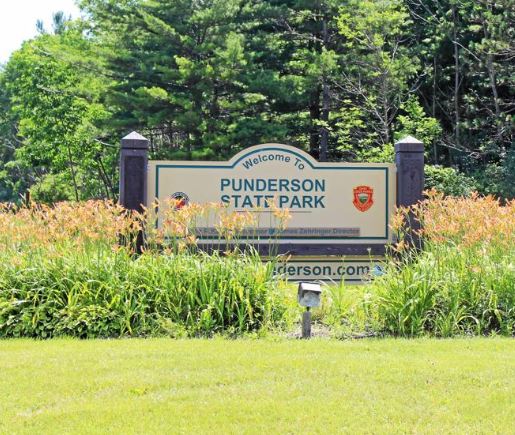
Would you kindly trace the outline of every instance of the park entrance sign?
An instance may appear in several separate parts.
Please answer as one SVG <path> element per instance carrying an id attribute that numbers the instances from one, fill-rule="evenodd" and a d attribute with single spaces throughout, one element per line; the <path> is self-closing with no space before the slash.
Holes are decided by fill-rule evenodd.
<path id="1" fill-rule="evenodd" d="M 157 198 L 162 205 L 171 198 L 179 198 L 182 205 L 190 202 L 203 204 L 212 202 L 221 203 L 236 211 L 249 211 L 257 215 L 257 229 L 252 229 L 253 243 L 269 243 L 269 238 L 290 244 L 348 244 L 365 241 L 384 244 L 392 240 L 388 225 L 395 203 L 395 164 L 377 164 L 319 163 L 306 153 L 294 147 L 277 144 L 266 144 L 252 147 L 241 152 L 227 162 L 150 161 L 148 169 L 148 198 Z M 272 208 L 288 208 L 291 218 L 286 228 L 279 231 L 273 227 Z M 200 225 L 199 240 L 207 243 L 218 235 L 212 221 Z"/>
<path id="2" fill-rule="evenodd" d="M 279 265 L 279 271 L 293 279 L 335 279 L 340 272 L 352 282 L 360 281 L 385 252 L 385 246 L 393 240 L 389 225 L 396 205 L 412 205 L 422 198 L 423 176 L 423 144 L 410 136 L 396 145 L 396 163 L 332 163 L 318 162 L 300 149 L 283 144 L 265 144 L 247 148 L 226 162 L 186 161 L 148 161 L 148 140 L 136 133 L 132 133 L 122 140 L 120 175 L 120 201 L 126 208 L 138 210 L 158 199 L 161 205 L 174 198 L 178 207 L 193 203 L 222 203 L 230 210 L 255 213 L 257 226 L 244 235 L 247 243 L 252 243 L 265 256 L 271 253 L 291 255 L 290 265 Z M 197 223 L 199 244 L 204 247 L 222 247 L 213 219 Z M 272 219 L 275 209 L 289 209 L 291 217 L 286 228 L 279 230 Z M 162 208 L 158 213 L 157 226 L 162 225 Z"/>

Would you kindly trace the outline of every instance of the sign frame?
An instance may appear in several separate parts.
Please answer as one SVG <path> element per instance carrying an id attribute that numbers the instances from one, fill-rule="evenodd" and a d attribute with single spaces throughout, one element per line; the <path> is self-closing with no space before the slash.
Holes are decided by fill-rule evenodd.
<path id="1" fill-rule="evenodd" d="M 318 162 L 303 151 L 291 146 L 274 143 L 268 143 L 251 147 L 243 150 L 228 161 L 208 161 L 204 162 L 194 161 L 150 161 L 148 167 L 148 198 L 159 198 L 161 189 L 160 183 L 161 177 L 165 171 L 176 169 L 180 171 L 188 169 L 229 170 L 233 170 L 245 159 L 251 159 L 254 154 L 273 152 L 284 153 L 294 156 L 313 171 L 344 171 L 348 173 L 354 171 L 361 173 L 369 171 L 379 174 L 384 174 L 384 203 L 384 233 L 371 236 L 341 236 L 329 237 L 307 236 L 299 237 L 294 240 L 286 235 L 279 235 L 274 238 L 273 248 L 269 246 L 270 242 L 264 239 L 252 243 L 261 254 L 267 255 L 271 253 L 282 254 L 288 253 L 294 255 L 383 255 L 385 243 L 391 242 L 391 232 L 389 226 L 389 220 L 392 209 L 395 205 L 395 165 L 378 163 L 363 164 L 357 163 L 338 163 Z M 209 243 L 210 237 L 203 237 L 198 244 L 204 249 L 210 250 Z M 214 235 L 211 239 L 218 239 Z"/>
<path id="2" fill-rule="evenodd" d="M 142 205 L 146 205 L 148 191 L 147 184 L 149 167 L 148 162 L 149 140 L 134 132 L 122 139 L 121 144 L 120 169 L 120 204 L 130 210 L 140 210 Z M 413 137 L 408 136 L 395 144 L 395 206 L 409 206 L 415 204 L 423 198 L 424 174 L 424 144 Z M 295 256 L 384 256 L 387 243 L 374 243 L 370 240 L 354 243 L 260 243 L 255 246 L 261 255 L 270 255 L 287 254 Z M 223 250 L 228 247 L 223 244 L 205 244 L 199 243 L 199 247 L 208 251 L 217 250 Z M 409 236 L 410 241 L 415 242 L 419 239 L 417 235 L 418 224 L 416 222 L 408 228 L 412 231 Z M 319 166 L 335 164 L 318 162 L 310 157 L 311 163 Z M 244 150 L 228 162 L 235 162 L 240 154 L 246 155 L 248 151 Z M 135 157 L 139 158 L 138 165 L 133 164 Z M 143 238 L 138 238 L 138 244 L 143 245 Z M 205 166 L 210 166 L 214 163 L 206 162 Z M 186 165 L 191 162 L 182 162 Z"/>

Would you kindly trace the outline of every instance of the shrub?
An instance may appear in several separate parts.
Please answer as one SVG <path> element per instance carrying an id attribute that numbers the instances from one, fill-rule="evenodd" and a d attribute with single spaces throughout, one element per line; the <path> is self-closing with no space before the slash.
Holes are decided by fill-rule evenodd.
<path id="1" fill-rule="evenodd" d="M 32 185 L 30 189 L 31 195 L 33 200 L 42 203 L 50 204 L 59 201 L 73 200 L 74 196 L 74 193 L 71 180 L 64 174 L 47 174 L 38 181 L 38 182 Z"/>
<path id="2" fill-rule="evenodd" d="M 439 166 L 437 165 L 425 165 L 425 186 L 427 190 L 434 189 L 446 195 L 455 196 L 469 196 L 477 187 L 474 179 L 470 178 L 453 168 Z"/>
<path id="3" fill-rule="evenodd" d="M 242 333 L 257 330 L 281 320 L 283 310 L 281 298 L 273 273 L 273 264 L 263 262 L 254 255 L 232 254 L 228 256 L 186 253 L 166 255 L 147 252 L 135 260 L 125 248 L 114 252 L 103 252 L 93 255 L 41 256 L 24 255 L 16 263 L 2 269 L 0 273 L 0 336 L 9 337 L 27 336 L 44 338 L 59 335 L 83 337 L 113 337 L 169 334 L 173 325 L 180 325 L 186 335 L 209 335 L 219 332 Z"/>
<path id="4" fill-rule="evenodd" d="M 107 202 L 92 201 L 80 204 L 62 203 L 52 206 L 37 206 L 14 208 L 5 206 L 0 211 L 0 225 L 4 230 L 0 237 L 0 337 L 49 337 L 60 335 L 83 337 L 113 337 L 143 335 L 210 335 L 217 332 L 239 334 L 260 329 L 280 322 L 284 309 L 281 292 L 273 275 L 273 262 L 263 262 L 254 251 L 242 253 L 237 250 L 210 255 L 174 242 L 163 249 L 148 249 L 139 257 L 135 257 L 130 247 L 118 247 L 119 237 L 129 240 L 134 239 L 134 232 L 139 229 L 141 216 L 127 216 L 120 207 Z M 232 235 L 241 220 L 224 215 L 228 225 L 222 229 Z"/>
<path id="5" fill-rule="evenodd" d="M 395 248 L 397 252 L 389 258 L 386 274 L 376 280 L 373 286 L 376 299 L 377 315 L 386 331 L 398 335 L 418 336 L 426 333 L 437 336 L 450 336 L 458 334 L 484 334 L 497 333 L 510 335 L 515 332 L 515 213 L 515 201 L 503 206 L 492 197 L 450 198 L 432 192 L 429 199 L 412 210 L 423 223 L 424 248 L 420 253 L 406 245 L 402 237 Z M 398 218 L 397 229 L 401 228 Z"/>
<path id="6" fill-rule="evenodd" d="M 501 163 L 490 163 L 480 170 L 477 170 L 472 173 L 478 184 L 478 190 L 485 194 L 491 194 L 508 200 L 515 199 L 515 148 L 506 152 L 506 157 Z"/>

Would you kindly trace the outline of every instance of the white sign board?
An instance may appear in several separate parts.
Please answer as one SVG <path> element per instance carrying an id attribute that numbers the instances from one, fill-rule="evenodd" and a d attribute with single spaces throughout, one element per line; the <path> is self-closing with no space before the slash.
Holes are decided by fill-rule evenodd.
<path id="1" fill-rule="evenodd" d="M 280 242 L 297 244 L 370 243 L 386 244 L 392 240 L 389 225 L 395 202 L 395 164 L 383 164 L 319 163 L 308 154 L 294 147 L 278 144 L 264 144 L 245 149 L 227 162 L 149 161 L 148 199 L 158 198 L 161 205 L 171 198 L 180 199 L 183 204 L 220 202 L 237 211 L 249 211 L 258 215 L 258 230 L 253 232 L 253 241 L 257 242 L 272 236 Z M 278 234 L 271 219 L 270 201 L 280 208 L 288 208 L 292 217 L 286 228 Z M 205 242 L 218 240 L 214 221 L 197 223 L 203 230 L 199 238 Z"/>

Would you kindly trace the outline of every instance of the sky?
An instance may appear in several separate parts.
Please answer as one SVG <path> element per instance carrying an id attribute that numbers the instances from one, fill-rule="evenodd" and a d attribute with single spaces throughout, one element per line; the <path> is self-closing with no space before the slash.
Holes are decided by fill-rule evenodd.
<path id="1" fill-rule="evenodd" d="M 53 13 L 62 10 L 67 15 L 71 15 L 75 18 L 81 15 L 73 0 L 0 0 L 0 63 L 5 63 L 12 52 L 19 48 L 24 40 L 29 39 L 36 35 L 36 23 L 39 18 L 43 21 L 47 29 L 51 28 L 52 17 Z"/>

